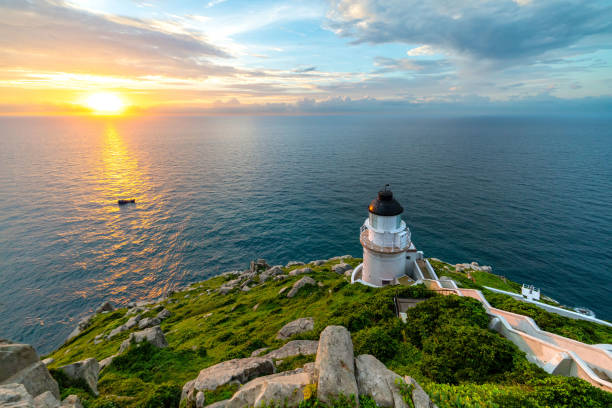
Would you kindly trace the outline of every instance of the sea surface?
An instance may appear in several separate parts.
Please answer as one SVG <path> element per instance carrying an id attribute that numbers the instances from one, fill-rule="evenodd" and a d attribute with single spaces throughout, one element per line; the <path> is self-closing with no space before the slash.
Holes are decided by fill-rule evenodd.
<path id="1" fill-rule="evenodd" d="M 158 297 L 170 288 L 203 279 L 229 270 L 246 269 L 250 260 L 263 257 L 272 265 L 295 260 L 308 261 L 346 254 L 360 257 L 359 228 L 367 215 L 367 205 L 387 182 L 406 211 L 403 215 L 412 232 L 413 243 L 427 255 L 454 263 L 475 261 L 492 266 L 494 273 L 541 287 L 543 293 L 571 306 L 587 306 L 601 318 L 612 319 L 612 120 L 597 119 L 547 118 L 426 118 L 387 116 L 350 115 L 275 117 L 253 116 L 134 118 L 0 118 L 0 337 L 34 344 L 42 354 L 61 344 L 80 318 L 108 299 L 116 304 Z M 117 206 L 118 198 L 136 198 L 136 205 Z"/>

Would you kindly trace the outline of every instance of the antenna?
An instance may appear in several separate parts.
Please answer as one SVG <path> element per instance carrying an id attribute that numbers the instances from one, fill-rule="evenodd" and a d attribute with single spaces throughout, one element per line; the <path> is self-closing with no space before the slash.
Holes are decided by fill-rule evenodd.
<path id="1" fill-rule="evenodd" d="M 385 188 L 384 191 L 387 191 L 390 186 L 390 184 L 385 184 Z"/>

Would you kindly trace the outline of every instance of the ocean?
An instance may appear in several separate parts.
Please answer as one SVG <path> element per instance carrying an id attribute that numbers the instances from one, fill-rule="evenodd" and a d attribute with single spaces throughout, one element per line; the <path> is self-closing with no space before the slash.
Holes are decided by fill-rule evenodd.
<path id="1" fill-rule="evenodd" d="M 475 261 L 493 267 L 493 272 L 521 283 L 535 284 L 550 296 L 567 305 L 589 307 L 602 319 L 612 318 L 612 119 L 490 117 L 440 118 L 354 114 L 334 116 L 239 116 L 128 118 L 30 117 L 0 118 L 0 337 L 33 344 L 43 354 L 60 345 L 79 319 L 107 299 L 118 305 L 134 300 L 156 298 L 170 288 L 201 280 L 225 271 L 248 268 L 250 259 L 265 258 L 271 266 L 293 260 L 308 261 L 346 254 L 360 257 L 359 228 L 367 216 L 367 205 L 387 182 L 405 210 L 403 217 L 411 229 L 413 243 L 427 255 L 454 263 Z M 119 198 L 136 198 L 135 205 L 117 206 Z"/>

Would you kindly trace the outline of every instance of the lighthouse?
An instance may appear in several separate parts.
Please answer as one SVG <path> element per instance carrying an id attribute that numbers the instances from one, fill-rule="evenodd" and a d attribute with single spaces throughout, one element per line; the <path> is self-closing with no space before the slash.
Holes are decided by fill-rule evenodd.
<path id="1" fill-rule="evenodd" d="M 361 228 L 360 241 L 363 248 L 363 263 L 355 270 L 360 277 L 354 276 L 353 279 L 358 278 L 361 283 L 378 287 L 396 283 L 398 279 L 409 273 L 408 269 L 416 258 L 417 252 L 411 241 L 410 231 L 406 224 L 401 218 L 404 209 L 394 197 L 387 184 L 368 207 L 369 214 Z"/>

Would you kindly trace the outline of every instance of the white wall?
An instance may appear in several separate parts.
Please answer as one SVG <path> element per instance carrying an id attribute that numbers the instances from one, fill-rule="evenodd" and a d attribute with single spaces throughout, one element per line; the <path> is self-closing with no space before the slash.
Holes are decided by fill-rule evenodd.
<path id="1" fill-rule="evenodd" d="M 362 279 L 375 285 L 382 286 L 382 280 L 392 280 L 400 277 L 404 275 L 406 271 L 406 261 L 405 252 L 401 252 L 396 254 L 382 254 L 371 251 L 364 247 L 363 259 Z"/>

